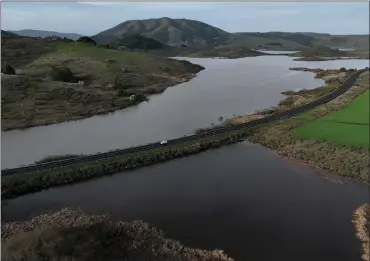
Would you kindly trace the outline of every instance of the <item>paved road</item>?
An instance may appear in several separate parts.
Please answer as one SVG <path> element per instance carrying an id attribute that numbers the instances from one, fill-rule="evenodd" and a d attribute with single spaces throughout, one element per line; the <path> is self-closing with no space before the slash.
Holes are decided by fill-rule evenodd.
<path id="1" fill-rule="evenodd" d="M 261 119 L 255 120 L 249 122 L 231 126 L 221 126 L 211 130 L 197 134 L 191 135 L 176 139 L 170 140 L 165 144 L 161 144 L 157 142 L 141 146 L 131 148 L 115 150 L 107 152 L 90 155 L 82 156 L 74 158 L 31 165 L 15 168 L 2 170 L 1 173 L 2 177 L 12 176 L 18 174 L 25 174 L 30 172 L 39 171 L 80 163 L 89 162 L 106 158 L 119 156 L 124 154 L 143 151 L 165 146 L 167 146 L 200 139 L 217 134 L 227 133 L 228 132 L 252 127 L 282 119 L 286 119 L 307 111 L 332 100 L 346 92 L 355 82 L 360 75 L 367 70 L 367 68 L 358 71 L 349 76 L 335 91 L 310 103 L 284 112 L 266 117 Z"/>

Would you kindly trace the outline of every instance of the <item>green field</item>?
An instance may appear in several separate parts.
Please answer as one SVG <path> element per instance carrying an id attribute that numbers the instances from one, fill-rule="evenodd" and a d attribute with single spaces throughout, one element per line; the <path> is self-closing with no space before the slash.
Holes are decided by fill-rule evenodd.
<path id="1" fill-rule="evenodd" d="M 350 104 L 346 105 L 343 109 L 308 123 L 292 130 L 292 134 L 305 138 L 309 138 L 331 142 L 339 144 L 347 145 L 356 147 L 369 148 L 369 90 L 368 90 Z"/>

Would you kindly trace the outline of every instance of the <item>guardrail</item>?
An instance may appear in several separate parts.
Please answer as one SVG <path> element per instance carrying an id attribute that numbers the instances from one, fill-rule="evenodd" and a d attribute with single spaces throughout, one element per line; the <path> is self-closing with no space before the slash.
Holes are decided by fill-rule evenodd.
<path id="1" fill-rule="evenodd" d="M 185 137 L 169 140 L 164 146 L 158 142 L 136 147 L 124 149 L 120 149 L 107 152 L 90 155 L 81 156 L 73 158 L 42 163 L 2 170 L 1 173 L 2 177 L 12 176 L 18 174 L 24 174 L 31 172 L 40 171 L 82 163 L 113 157 L 119 156 L 130 153 L 138 152 L 161 147 L 167 146 L 194 140 L 201 139 L 205 137 L 215 135 L 246 128 L 254 127 L 263 124 L 278 120 L 289 118 L 312 109 L 318 106 L 326 103 L 345 93 L 354 83 L 360 75 L 368 69 L 362 69 L 352 74 L 335 90 L 329 94 L 310 103 L 276 114 L 259 119 L 236 125 L 215 127 L 215 128 L 198 134 L 190 135 Z"/>

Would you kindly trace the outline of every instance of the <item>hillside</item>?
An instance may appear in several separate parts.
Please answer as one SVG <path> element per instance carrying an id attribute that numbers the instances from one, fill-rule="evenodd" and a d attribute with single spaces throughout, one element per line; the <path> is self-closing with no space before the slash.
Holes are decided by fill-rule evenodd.
<path id="1" fill-rule="evenodd" d="M 11 32 L 3 30 L 1 30 L 1 37 L 16 37 L 17 35 Z"/>
<path id="2" fill-rule="evenodd" d="M 188 54 L 187 56 L 192 57 L 219 57 L 232 59 L 239 58 L 248 57 L 252 57 L 264 55 L 269 55 L 264 53 L 249 49 L 242 46 L 217 46 L 219 47 L 214 47 L 206 49 L 196 52 Z"/>
<path id="3" fill-rule="evenodd" d="M 135 34 L 131 35 L 125 35 L 121 38 L 116 38 L 118 39 L 113 40 L 109 43 L 111 46 L 118 47 L 123 46 L 129 49 L 134 49 L 147 50 L 158 49 L 169 48 L 169 46 L 162 43 L 156 40 L 139 35 Z"/>
<path id="4" fill-rule="evenodd" d="M 108 44 L 118 41 L 128 35 L 140 35 L 147 38 L 153 39 L 163 44 L 174 47 L 185 45 L 190 48 L 194 48 L 199 49 L 203 48 L 207 49 L 221 45 L 226 46 L 237 46 L 252 49 L 281 50 L 290 50 L 301 51 L 322 46 L 337 48 L 369 49 L 368 35 L 335 35 L 306 32 L 268 32 L 264 33 L 250 32 L 230 33 L 202 22 L 186 19 L 173 19 L 165 17 L 157 19 L 133 20 L 126 21 L 114 27 L 104 31 L 92 37 L 98 44 Z"/>
<path id="5" fill-rule="evenodd" d="M 189 62 L 163 58 L 135 52 L 107 49 L 84 43 L 64 41 L 52 41 L 27 37 L 2 37 L 2 62 L 16 68 L 16 75 L 1 74 L 2 107 L 2 130 L 6 130 L 54 123 L 83 118 L 124 108 L 142 102 L 147 94 L 162 92 L 168 87 L 190 80 L 195 74 L 204 68 Z"/>
<path id="6" fill-rule="evenodd" d="M 348 52 L 337 50 L 339 49 L 336 49 L 324 46 L 317 46 L 317 47 L 301 51 L 301 52 L 296 53 L 292 54 L 292 56 L 305 57 L 339 57 L 348 56 Z"/>
<path id="7" fill-rule="evenodd" d="M 46 37 L 57 36 L 63 38 L 65 37 L 69 39 L 76 40 L 80 37 L 82 37 L 82 35 L 73 33 L 64 33 L 53 31 L 34 30 L 30 29 L 23 29 L 25 30 L 9 31 L 11 32 L 21 36 L 36 37 L 40 37 L 44 38 Z"/>
<path id="8" fill-rule="evenodd" d="M 228 37 L 228 33 L 220 29 L 199 21 L 184 19 L 173 19 L 165 17 L 158 19 L 132 20 L 124 22 L 110 29 L 104 31 L 92 37 L 98 44 L 108 44 L 113 40 L 121 37 L 126 34 L 139 34 L 146 37 L 154 39 L 164 44 L 171 46 L 175 46 L 183 44 L 190 45 L 202 45 L 213 42 L 224 37 Z"/>

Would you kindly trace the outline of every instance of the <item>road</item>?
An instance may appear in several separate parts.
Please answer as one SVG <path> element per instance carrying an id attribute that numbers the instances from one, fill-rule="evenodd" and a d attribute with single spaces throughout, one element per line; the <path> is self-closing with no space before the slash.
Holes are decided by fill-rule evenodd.
<path id="1" fill-rule="evenodd" d="M 120 156 L 128 153 L 139 152 L 152 149 L 181 143 L 191 141 L 193 141 L 217 134 L 221 134 L 236 130 L 245 129 L 272 122 L 278 120 L 290 118 L 328 102 L 336 98 L 346 92 L 355 82 L 360 75 L 369 68 L 358 70 L 358 71 L 350 75 L 335 91 L 308 104 L 277 114 L 276 114 L 259 119 L 236 125 L 228 126 L 221 126 L 201 133 L 170 140 L 165 144 L 160 144 L 160 141 L 149 144 L 131 148 L 114 150 L 107 152 L 89 155 L 81 156 L 73 158 L 49 162 L 2 170 L 1 174 L 3 178 L 9 176 L 30 173 L 30 172 L 39 171 L 72 165 L 79 163 L 89 162 L 106 158 Z"/>

